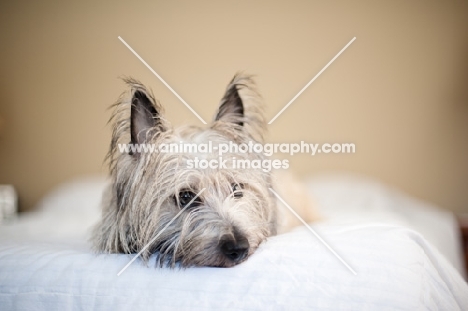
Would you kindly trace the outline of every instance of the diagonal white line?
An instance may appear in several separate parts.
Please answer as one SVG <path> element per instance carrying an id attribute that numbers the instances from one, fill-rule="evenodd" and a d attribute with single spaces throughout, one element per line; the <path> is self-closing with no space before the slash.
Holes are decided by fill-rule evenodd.
<path id="1" fill-rule="evenodd" d="M 345 47 L 344 47 L 334 56 L 332 60 L 331 60 L 321 69 L 319 73 L 318 73 L 301 89 L 286 105 L 275 117 L 271 119 L 268 124 L 270 124 L 274 122 L 297 98 L 323 73 L 344 51 L 353 43 L 356 38 L 357 37 L 353 37 L 348 43 Z"/>
<path id="2" fill-rule="evenodd" d="M 119 276 L 138 258 L 158 237 L 172 224 L 172 222 L 176 219 L 187 209 L 194 200 L 200 196 L 200 194 L 207 188 L 203 188 L 189 203 L 187 203 L 185 207 L 178 212 L 176 216 L 168 222 L 164 228 L 149 242 L 144 246 L 140 252 L 132 258 L 132 260 L 116 275 Z"/>
<path id="3" fill-rule="evenodd" d="M 296 217 L 308 228 L 323 245 L 338 259 L 342 262 L 342 264 L 346 266 L 354 275 L 358 275 L 357 274 L 354 269 L 352 269 L 335 251 L 317 234 L 300 216 L 282 199 L 272 188 L 268 188 Z"/>
<path id="4" fill-rule="evenodd" d="M 118 35 L 118 39 L 136 56 L 153 74 L 171 91 L 193 114 L 195 114 L 202 123 L 206 125 L 207 124 L 195 111 L 173 88 L 156 72 L 149 66 L 146 62 L 131 46 L 127 44 L 125 40 L 119 36 Z"/>

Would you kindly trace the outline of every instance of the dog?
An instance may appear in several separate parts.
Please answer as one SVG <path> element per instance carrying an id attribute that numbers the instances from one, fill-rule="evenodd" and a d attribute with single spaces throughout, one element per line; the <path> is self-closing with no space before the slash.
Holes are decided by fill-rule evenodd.
<path id="1" fill-rule="evenodd" d="M 307 221 L 313 220 L 314 216 L 304 189 L 288 175 L 276 179 L 286 181 L 282 187 L 278 186 L 271 171 L 259 169 L 240 169 L 231 165 L 218 169 L 189 167 L 189 163 L 195 159 L 218 160 L 218 153 L 198 153 L 162 152 L 154 153 L 129 151 L 120 153 L 118 145 L 128 143 L 135 145 L 150 144 L 155 146 L 186 143 L 199 144 L 209 142 L 216 147 L 233 142 L 238 145 L 251 142 L 263 143 L 266 127 L 263 102 L 250 75 L 236 74 L 229 84 L 212 121 L 207 128 L 188 126 L 173 128 L 164 117 L 163 108 L 146 87 L 136 80 L 130 78 L 124 79 L 131 91 L 123 94 L 114 106 L 114 112 L 110 121 L 114 125 L 108 158 L 110 166 L 111 183 L 103 196 L 102 218 L 93 231 L 93 243 L 96 251 L 102 253 L 140 253 L 146 262 L 152 254 L 157 254 L 157 265 L 189 267 L 195 266 L 231 267 L 246 261 L 267 238 L 301 223 L 288 212 L 279 211 L 277 199 L 269 188 L 275 188 L 288 202 L 299 201 L 293 204 Z M 228 152 L 222 156 L 228 159 L 265 161 L 265 156 L 260 153 Z M 285 188 L 292 189 L 284 192 Z"/>

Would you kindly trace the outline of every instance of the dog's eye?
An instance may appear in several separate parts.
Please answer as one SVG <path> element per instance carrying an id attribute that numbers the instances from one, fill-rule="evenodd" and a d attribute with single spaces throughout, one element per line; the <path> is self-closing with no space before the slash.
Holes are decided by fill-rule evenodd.
<path id="1" fill-rule="evenodd" d="M 186 207 L 190 202 L 190 204 L 188 207 L 189 208 L 195 207 L 201 205 L 202 203 L 199 196 L 195 200 L 193 200 L 196 196 L 196 194 L 189 190 L 182 190 L 178 195 L 178 200 L 176 200 L 181 208 L 182 208 Z"/>
<path id="2" fill-rule="evenodd" d="M 238 199 L 243 197 L 243 194 L 242 189 L 244 189 L 244 185 L 241 183 L 234 183 L 232 184 L 231 185 L 232 189 L 234 198 Z"/>

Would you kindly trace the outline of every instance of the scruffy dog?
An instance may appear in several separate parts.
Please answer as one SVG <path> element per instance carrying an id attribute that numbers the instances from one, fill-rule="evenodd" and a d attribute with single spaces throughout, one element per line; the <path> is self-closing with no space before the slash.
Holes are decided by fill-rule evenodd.
<path id="1" fill-rule="evenodd" d="M 118 144 L 152 144 L 156 145 L 185 142 L 198 144 L 211 141 L 214 146 L 231 142 L 238 144 L 263 141 L 266 125 L 261 97 L 257 94 L 252 79 L 248 76 L 237 74 L 229 84 L 212 123 L 206 128 L 192 126 L 173 129 L 164 117 L 162 108 L 147 88 L 134 79 L 125 79 L 132 92 L 122 96 L 115 105 L 115 111 L 111 119 L 114 125 L 110 150 L 108 155 L 112 182 L 104 196 L 102 218 L 94 230 L 93 241 L 97 252 L 114 253 L 138 253 L 157 236 L 153 243 L 142 254 L 142 259 L 147 260 L 151 254 L 156 253 L 159 265 L 204 266 L 230 267 L 245 261 L 267 237 L 278 234 L 278 219 L 277 200 L 269 189 L 274 183 L 271 173 L 260 169 L 238 169 L 228 165 L 226 169 L 212 169 L 188 168 L 187 163 L 196 157 L 206 159 L 218 159 L 218 154 L 158 153 L 133 152 L 123 153 L 118 150 Z M 263 160 L 265 156 L 260 153 L 229 153 L 222 156 L 229 159 Z M 289 198 L 297 200 L 303 190 L 290 191 Z M 282 220 L 283 226 L 293 226 L 289 220 Z M 187 208 L 174 220 L 175 216 L 187 206 Z"/>

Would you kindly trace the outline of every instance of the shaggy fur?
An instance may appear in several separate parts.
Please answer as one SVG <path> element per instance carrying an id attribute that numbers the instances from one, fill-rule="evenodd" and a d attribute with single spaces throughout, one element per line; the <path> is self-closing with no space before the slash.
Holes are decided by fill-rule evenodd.
<path id="1" fill-rule="evenodd" d="M 96 251 L 107 253 L 137 253 L 159 233 L 181 209 L 179 197 L 184 190 L 196 193 L 203 189 L 198 206 L 185 210 L 156 240 L 141 256 L 146 261 L 152 253 L 157 253 L 159 265 L 206 266 L 231 267 L 247 259 L 265 239 L 277 233 L 277 219 L 276 200 L 268 189 L 272 184 L 271 174 L 259 169 L 187 169 L 187 161 L 194 158 L 218 159 L 218 154 L 144 153 L 125 154 L 117 150 L 120 143 L 148 144 L 177 143 L 205 143 L 211 140 L 214 145 L 231 141 L 239 144 L 251 141 L 263 142 L 266 124 L 261 100 L 250 77 L 238 74 L 231 81 L 210 126 L 205 129 L 194 126 L 173 129 L 163 116 L 163 110 L 150 91 L 133 78 L 124 80 L 130 88 L 130 93 L 123 94 L 114 106 L 112 139 L 108 156 L 112 182 L 105 194 L 101 220 L 94 230 L 93 241 Z M 264 159 L 262 154 L 240 154 L 223 154 L 226 159 Z M 241 245 L 247 250 L 238 256 L 227 256 L 223 248 Z"/>

